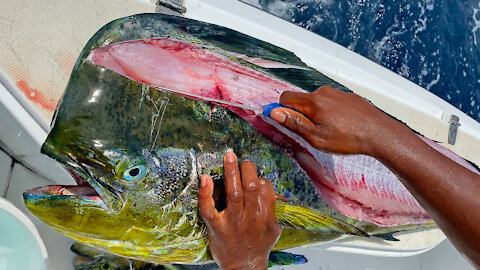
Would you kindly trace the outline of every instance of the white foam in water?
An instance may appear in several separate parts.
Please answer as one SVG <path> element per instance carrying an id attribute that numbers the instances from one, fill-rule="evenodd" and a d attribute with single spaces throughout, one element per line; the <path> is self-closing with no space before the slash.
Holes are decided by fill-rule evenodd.
<path id="1" fill-rule="evenodd" d="M 363 1 L 347 0 L 336 1 L 330 0 L 240 0 L 323 36 L 364 56 L 408 79 L 441 97 L 480 122 L 480 90 L 474 91 L 475 106 L 471 107 L 470 89 L 480 89 L 479 72 L 477 67 L 480 61 L 477 56 L 480 39 L 480 3 L 476 0 L 475 2 L 422 0 L 414 2 L 402 1 L 385 2 L 380 0 Z M 447 37 L 459 32 L 464 33 L 457 39 L 451 40 Z M 451 20 L 456 16 L 463 16 L 465 20 Z"/>
<path id="2" fill-rule="evenodd" d="M 480 28 L 480 18 L 477 18 L 479 14 L 480 8 L 480 2 L 478 3 L 479 9 L 475 8 L 473 10 L 473 19 L 475 24 L 473 28 L 472 27 L 472 31 L 474 39 L 474 44 L 477 45 L 477 37 L 476 39 L 477 34 L 477 30 L 479 30 Z"/>
<path id="3" fill-rule="evenodd" d="M 437 74 L 436 78 L 431 81 L 425 88 L 430 91 L 430 88 L 438 83 L 441 77 L 440 72 L 440 68 L 437 68 Z M 447 94 L 447 99 L 450 100 L 450 96 L 451 95 Z"/>
<path id="4" fill-rule="evenodd" d="M 395 40 L 394 36 L 398 36 L 403 34 L 406 32 L 405 28 L 400 25 L 398 21 L 395 21 L 395 23 L 387 29 L 385 36 L 383 36 L 381 40 L 373 44 L 373 55 L 371 55 L 374 61 L 379 62 L 380 62 L 385 55 L 385 52 L 395 50 L 394 45 L 391 40 Z"/>
<path id="5" fill-rule="evenodd" d="M 417 28 L 414 33 L 415 38 L 420 42 L 420 39 L 418 38 L 418 34 L 421 32 L 425 31 L 427 28 L 427 18 L 425 14 L 425 8 L 423 4 L 427 4 L 425 3 L 418 3 L 418 7 L 420 8 L 420 13 L 418 21 L 414 21 L 415 27 L 417 27 Z M 418 23 L 419 22 L 421 23 Z"/>

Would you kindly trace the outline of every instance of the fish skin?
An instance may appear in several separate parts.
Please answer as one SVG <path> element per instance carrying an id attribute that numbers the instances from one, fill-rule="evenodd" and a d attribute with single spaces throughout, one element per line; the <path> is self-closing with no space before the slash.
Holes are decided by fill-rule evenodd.
<path id="1" fill-rule="evenodd" d="M 68 186 L 66 191 L 55 187 L 37 188 L 24 193 L 25 206 L 37 217 L 55 229 L 80 242 L 103 251 L 134 259 L 158 264 L 187 263 L 199 264 L 211 262 L 205 228 L 198 216 L 197 209 L 198 177 L 206 172 L 216 179 L 223 179 L 223 152 L 232 147 L 240 159 L 249 159 L 259 164 L 259 173 L 274 183 L 276 192 L 292 202 L 312 207 L 315 211 L 298 205 L 294 206 L 282 201 L 277 202 L 286 212 L 285 218 L 279 217 L 284 229 L 275 249 L 282 249 L 332 240 L 348 233 L 367 236 L 364 232 L 347 223 L 338 221 L 322 214 L 334 213 L 317 195 L 313 184 L 295 162 L 264 138 L 247 122 L 226 108 L 153 89 L 89 62 L 85 62 L 72 73 L 68 88 L 60 104 L 52 130 L 42 148 L 43 152 L 77 173 L 95 189 L 102 200 L 92 200 L 90 193 L 75 195 L 71 197 Z M 146 166 L 147 172 L 141 180 L 130 182 L 124 178 L 125 172 L 137 166 Z M 309 215 L 295 223 L 286 223 L 281 220 L 298 220 L 288 214 L 290 209 L 295 209 L 295 214 L 303 211 L 328 222 L 322 224 L 309 221 Z"/>
<path id="2" fill-rule="evenodd" d="M 357 212 L 348 215 L 360 220 L 369 221 L 374 220 L 375 224 L 383 226 L 395 226 L 408 224 L 429 223 L 433 221 L 431 219 L 423 208 L 412 196 L 405 187 L 391 171 L 385 170 L 385 166 L 378 161 L 366 156 L 351 156 L 333 155 L 333 165 L 327 166 L 329 172 L 323 175 L 335 175 L 335 177 L 314 178 L 314 182 L 318 190 L 322 192 L 322 197 L 328 204 L 341 213 L 349 212 L 353 207 Z M 424 141 L 433 148 L 443 154 L 450 158 L 457 163 L 474 172 L 478 173 L 474 167 L 448 149 L 426 138 L 418 136 Z M 324 152 L 317 152 L 317 159 L 324 158 Z M 343 211 L 343 206 L 347 206 L 350 208 Z M 368 209 L 360 206 L 362 205 L 369 205 Z M 365 216 L 371 216 L 371 218 L 364 219 Z M 383 216 L 378 214 L 383 212 Z M 377 196 L 371 196 L 372 193 Z M 374 174 L 370 173 L 375 170 Z"/>
<path id="3" fill-rule="evenodd" d="M 222 100 L 253 108 L 262 107 L 278 100 L 284 90 L 306 92 L 300 88 L 233 61 L 224 56 L 191 43 L 165 38 L 151 38 L 147 40 L 138 40 L 116 43 L 93 51 L 87 58 L 94 63 L 108 68 L 122 75 L 149 85 L 174 89 L 197 96 Z M 323 152 L 313 148 L 302 139 L 269 119 L 261 119 L 258 111 L 225 105 L 230 109 L 253 125 L 258 131 L 278 145 L 285 144 L 287 148 L 292 149 L 290 155 L 294 156 L 296 152 L 308 151 L 317 162 L 309 162 L 316 168 L 308 170 L 309 164 L 299 163 L 308 171 L 320 194 L 330 206 L 341 213 L 363 221 L 371 222 L 381 226 L 395 226 L 407 224 L 432 222 L 431 218 L 394 174 L 385 166 L 374 158 L 363 155 L 335 155 Z M 441 152 L 468 168 L 468 163 L 451 152 Z M 428 143 L 438 151 L 441 147 L 437 143 Z"/>
<path id="4" fill-rule="evenodd" d="M 279 99 L 281 92 L 286 90 L 304 92 L 303 90 L 244 66 L 190 43 L 162 38 L 158 39 L 140 40 L 117 43 L 93 51 L 87 59 L 98 65 L 104 66 L 122 75 L 151 85 L 187 91 L 197 96 L 202 95 L 209 98 L 222 99 L 229 102 L 255 107 L 259 107 Z M 388 226 L 432 222 L 425 211 L 390 170 L 373 158 L 361 155 L 342 156 L 329 154 L 319 151 L 304 143 L 303 147 L 309 151 L 326 171 L 320 174 L 316 173 L 311 176 L 322 196 L 330 205 L 340 212 L 364 221 L 373 222 L 379 225 Z M 245 110 L 241 108 L 229 108 L 248 121 L 268 138 L 288 135 L 287 131 L 280 135 L 273 128 L 264 126 L 265 120 L 259 119 L 258 112 Z M 156 63 L 172 63 L 167 67 Z M 209 67 L 211 62 L 216 63 L 214 68 Z M 273 135 L 264 131 L 273 130 Z M 269 125 L 279 125 L 270 121 Z M 316 171 L 323 170 L 318 165 Z M 250 95 L 259 98 L 249 99 Z M 192 81 L 183 79 L 191 77 Z M 290 140 L 289 144 L 296 144 Z"/>
<path id="5" fill-rule="evenodd" d="M 92 269 L 107 270 L 149 270 L 158 269 L 156 270 L 166 269 L 175 270 L 173 269 L 198 270 L 207 270 L 220 269 L 218 265 L 215 263 L 200 265 L 171 265 L 167 266 L 157 265 L 140 261 L 133 260 L 115 255 L 110 253 L 100 251 L 96 249 L 84 245 L 77 242 L 71 246 L 71 250 L 77 255 L 73 264 L 75 270 L 88 270 Z M 290 265 L 307 263 L 309 261 L 303 256 L 286 252 L 274 251 L 269 253 L 269 260 L 268 267 L 280 265 Z"/>
<path id="6" fill-rule="evenodd" d="M 206 172 L 218 181 L 222 178 L 222 155 L 227 148 L 233 148 L 241 160 L 247 158 L 259 165 L 259 174 L 273 182 L 277 194 L 286 198 L 292 203 L 305 206 L 317 213 L 335 218 L 326 218 L 335 229 L 330 231 L 308 219 L 304 229 L 286 226 L 275 248 L 280 249 L 334 240 L 345 233 L 364 234 L 361 230 L 347 224 L 354 224 L 371 233 L 381 229 L 382 233 L 396 231 L 395 227 L 384 229 L 369 223 L 363 224 L 337 213 L 318 196 L 306 163 L 301 169 L 291 157 L 298 159 L 301 154 L 315 158 L 312 150 L 294 135 L 284 131 L 276 123 L 259 115 L 156 90 L 91 62 L 87 59 L 93 50 L 119 42 L 168 38 L 214 47 L 259 58 L 266 56 L 270 60 L 297 66 L 305 66 L 306 70 L 288 69 L 267 70 L 238 61 L 246 67 L 270 77 L 280 79 L 291 85 L 311 91 L 326 84 L 348 91 L 344 87 L 306 66 L 292 53 L 225 28 L 182 18 L 153 14 L 141 14 L 117 20 L 105 26 L 91 38 L 77 61 L 65 93 L 57 110 L 52 129 L 41 151 L 74 171 L 100 194 L 101 200 L 93 200 L 83 196 L 51 195 L 41 188 L 24 192 L 25 203 L 29 210 L 46 223 L 76 240 L 105 251 L 140 260 L 164 264 L 175 262 L 188 263 L 203 263 L 212 261 L 208 251 L 204 226 L 198 218 L 196 206 L 197 177 Z M 145 179 L 132 183 L 121 178 L 127 169 L 125 165 L 147 167 Z M 161 170 L 174 167 L 183 169 L 167 174 Z M 174 166 L 162 166 L 170 161 L 176 162 Z M 237 50 L 232 50 L 232 43 L 236 45 Z M 230 37 L 225 44 L 225 35 Z"/>

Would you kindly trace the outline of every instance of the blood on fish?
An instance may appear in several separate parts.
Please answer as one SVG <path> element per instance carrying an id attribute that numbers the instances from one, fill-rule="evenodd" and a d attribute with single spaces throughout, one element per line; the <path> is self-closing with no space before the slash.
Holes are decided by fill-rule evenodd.
<path id="1" fill-rule="evenodd" d="M 362 180 L 358 186 L 360 187 L 358 188 L 366 189 L 367 187 L 365 180 L 365 177 L 363 173 L 362 175 Z"/>
<path id="2" fill-rule="evenodd" d="M 29 100 L 40 105 L 43 108 L 48 111 L 54 111 L 56 107 L 56 102 L 52 99 L 47 99 L 40 91 L 29 86 L 27 82 L 25 80 L 21 79 L 16 82 L 16 86 L 20 89 Z"/>

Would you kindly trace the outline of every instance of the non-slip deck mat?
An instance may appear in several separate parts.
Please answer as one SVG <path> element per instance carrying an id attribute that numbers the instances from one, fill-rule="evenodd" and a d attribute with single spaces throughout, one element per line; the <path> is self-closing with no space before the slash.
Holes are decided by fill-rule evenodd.
<path id="1" fill-rule="evenodd" d="M 155 5 L 147 0 L 128 0 L 106 1 L 87 0 L 81 1 L 66 0 L 60 1 L 34 1 L 12 0 L 10 1 L 0 1 L 0 70 L 8 77 L 7 82 L 16 97 L 33 113 L 33 117 L 39 121 L 41 125 L 47 128 L 53 115 L 56 106 L 64 91 L 74 64 L 81 50 L 91 36 L 100 28 L 107 23 L 115 19 L 136 13 L 155 12 Z"/>

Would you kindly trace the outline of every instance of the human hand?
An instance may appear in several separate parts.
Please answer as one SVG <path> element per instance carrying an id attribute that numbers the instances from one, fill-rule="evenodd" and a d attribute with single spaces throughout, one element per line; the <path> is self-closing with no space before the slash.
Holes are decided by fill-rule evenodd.
<path id="1" fill-rule="evenodd" d="M 227 198 L 227 208 L 219 213 L 215 207 L 215 203 L 212 197 L 213 193 L 213 182 L 210 176 L 202 175 L 199 193 L 199 209 L 200 215 L 206 225 L 207 229 L 211 254 L 219 266 L 223 269 L 267 269 L 269 253 L 280 236 L 281 230 L 274 213 L 275 203 L 275 195 L 272 184 L 268 180 L 258 178 L 256 167 L 253 163 L 247 160 L 243 161 L 239 169 L 237 158 L 233 152 L 227 152 L 224 158 L 225 190 Z"/>
<path id="2" fill-rule="evenodd" d="M 311 93 L 304 93 L 285 91 L 280 98 L 280 104 L 291 109 L 279 107 L 274 109 L 270 114 L 271 118 L 301 136 L 315 148 L 339 154 L 360 154 L 373 155 L 374 152 L 371 139 L 387 124 L 392 124 L 392 119 L 390 118 L 361 97 L 353 93 L 346 93 L 328 86 L 324 86 Z"/>

